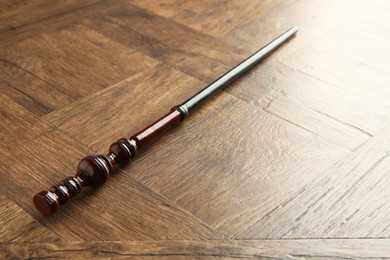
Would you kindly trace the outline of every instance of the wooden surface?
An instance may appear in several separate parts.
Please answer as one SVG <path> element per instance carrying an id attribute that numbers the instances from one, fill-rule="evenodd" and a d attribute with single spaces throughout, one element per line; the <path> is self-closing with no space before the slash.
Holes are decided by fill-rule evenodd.
<path id="1" fill-rule="evenodd" d="M 182 1 L 174 0 L 152 1 L 141 0 L 131 1 L 7 1 L 0 2 L 0 141 L 1 159 L 0 168 L 0 258 L 111 258 L 115 257 L 212 258 L 368 258 L 390 258 L 390 47 L 390 3 L 384 0 L 330 1 L 293 0 L 259 1 Z M 130 165 L 120 171 L 98 190 L 86 189 L 50 218 L 41 217 L 32 204 L 33 195 L 66 177 L 74 175 L 78 160 L 89 154 L 106 153 L 110 144 L 121 137 L 128 137 L 167 112 L 170 108 L 186 99 L 256 50 L 293 25 L 301 27 L 297 36 L 231 86 L 213 98 L 181 125 L 169 131 Z"/>

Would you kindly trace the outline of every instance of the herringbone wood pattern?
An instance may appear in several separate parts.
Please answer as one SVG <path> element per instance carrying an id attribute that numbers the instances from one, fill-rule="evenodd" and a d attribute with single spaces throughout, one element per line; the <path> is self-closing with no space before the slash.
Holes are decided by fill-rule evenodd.
<path id="1" fill-rule="evenodd" d="M 160 256 L 168 259 L 185 257 L 264 258 L 390 258 L 390 48 L 390 3 L 384 0 L 329 1 L 291 0 L 261 1 L 185 1 L 174 0 L 89 1 L 19 1 L 5 0 L 0 3 L 0 130 L 1 169 L 0 182 L 0 258 L 34 258 L 147 257 Z M 161 116 L 173 106 L 183 101 L 294 24 L 301 28 L 297 36 L 228 88 L 213 98 L 180 126 L 169 131 L 130 165 L 118 172 L 99 190 L 86 189 L 50 218 L 41 217 L 32 204 L 32 196 L 67 176 L 73 176 L 79 160 L 89 154 L 106 153 L 109 145 L 119 138 L 129 136 Z"/>

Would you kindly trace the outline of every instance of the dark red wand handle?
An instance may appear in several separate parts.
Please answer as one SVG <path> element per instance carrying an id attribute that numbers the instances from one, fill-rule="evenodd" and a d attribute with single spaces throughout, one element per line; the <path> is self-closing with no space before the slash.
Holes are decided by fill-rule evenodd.
<path id="1" fill-rule="evenodd" d="M 66 178 L 56 185 L 52 186 L 48 191 L 42 191 L 36 194 L 33 199 L 35 206 L 43 215 L 48 216 L 53 214 L 59 206 L 68 202 L 70 198 L 78 194 L 84 186 L 98 187 L 104 184 L 117 166 L 122 167 L 129 163 L 137 154 L 139 150 L 149 143 L 166 130 L 170 128 L 182 120 L 182 114 L 177 108 L 173 108 L 170 112 L 150 125 L 129 138 L 121 138 L 111 145 L 109 149 L 108 155 L 87 156 L 80 161 L 77 168 L 77 172 L 75 177 L 70 177 Z"/>

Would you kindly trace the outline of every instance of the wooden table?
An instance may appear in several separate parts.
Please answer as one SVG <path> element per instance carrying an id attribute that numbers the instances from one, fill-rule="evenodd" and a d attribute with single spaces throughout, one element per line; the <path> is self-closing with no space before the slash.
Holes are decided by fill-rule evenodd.
<path id="1" fill-rule="evenodd" d="M 1 180 L 0 193 L 0 258 L 29 258 L 150 257 L 159 255 L 168 259 L 188 256 L 192 257 L 361 258 L 390 258 L 390 3 L 384 0 L 332 1 L 293 0 L 257 1 L 180 1 L 176 0 L 150 1 L 75 1 L 7 1 L 0 2 L 0 117 Z M 42 217 L 32 204 L 33 195 L 68 176 L 73 176 L 79 160 L 89 154 L 106 153 L 110 144 L 121 137 L 128 137 L 165 113 L 168 109 L 189 97 L 256 50 L 293 25 L 301 27 L 297 36 L 227 89 L 216 96 L 180 126 L 169 131 L 130 165 L 119 171 L 101 189 L 86 189 L 51 217 Z"/>

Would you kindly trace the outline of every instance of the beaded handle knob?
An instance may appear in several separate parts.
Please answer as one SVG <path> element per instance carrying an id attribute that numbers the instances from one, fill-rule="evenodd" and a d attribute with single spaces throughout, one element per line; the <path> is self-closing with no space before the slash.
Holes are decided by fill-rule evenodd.
<path id="1" fill-rule="evenodd" d="M 88 156 L 82 159 L 78 164 L 76 176 L 66 178 L 56 185 L 52 186 L 48 191 L 42 191 L 36 194 L 33 199 L 36 208 L 45 216 L 50 216 L 56 211 L 59 206 L 64 204 L 69 201 L 70 198 L 78 194 L 84 186 L 98 187 L 104 184 L 116 166 L 124 166 L 130 162 L 130 160 L 134 158 L 137 150 L 136 142 L 133 140 L 122 138 L 111 145 L 109 151 L 109 155 Z"/>

